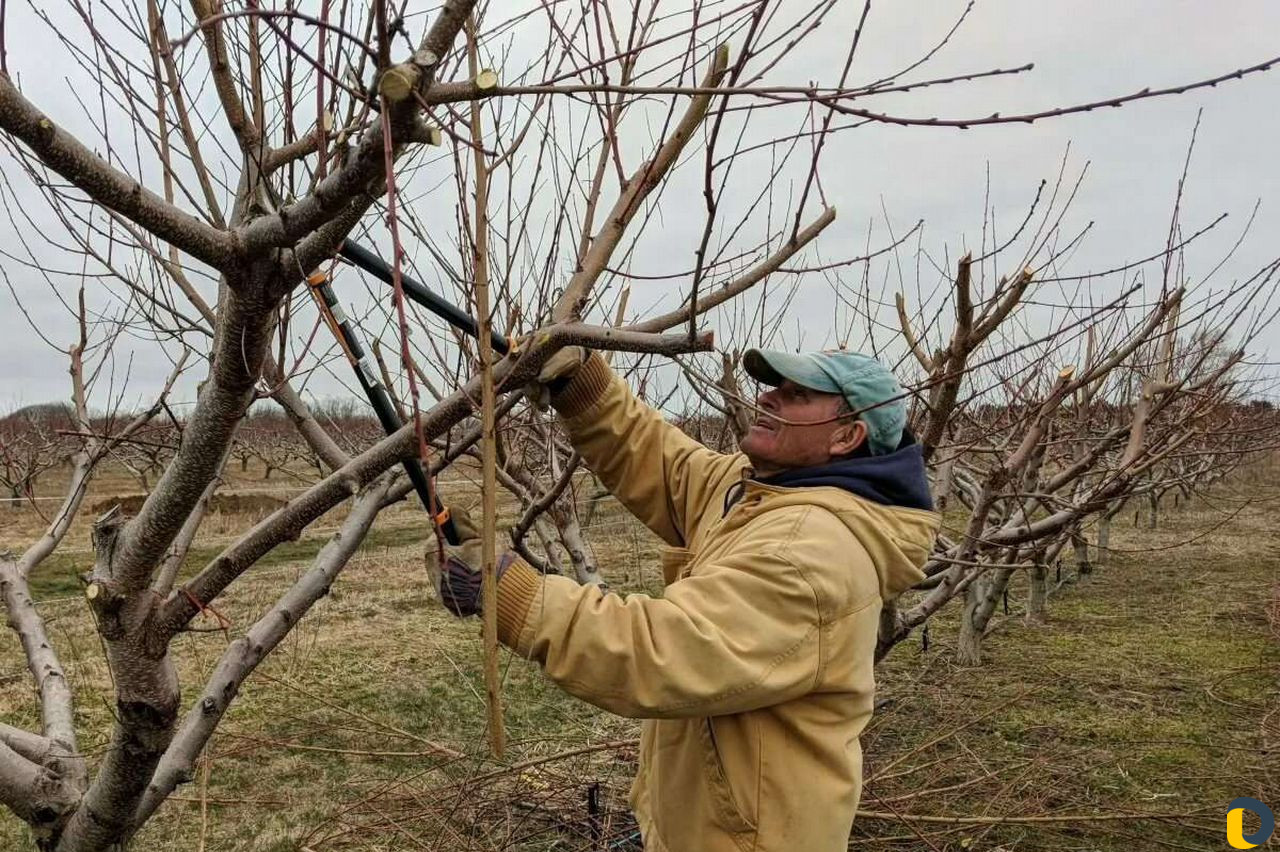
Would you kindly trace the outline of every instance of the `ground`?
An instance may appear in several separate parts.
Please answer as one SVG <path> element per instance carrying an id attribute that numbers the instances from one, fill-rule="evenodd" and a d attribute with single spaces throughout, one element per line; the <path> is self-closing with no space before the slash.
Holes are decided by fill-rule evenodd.
<path id="1" fill-rule="evenodd" d="M 1280 529 L 1273 520 L 1275 501 L 1243 502 L 1268 488 L 1276 469 L 1266 472 L 1222 485 L 1189 507 L 1166 506 L 1158 530 L 1117 518 L 1112 559 L 1084 582 L 1065 582 L 1050 599 L 1050 622 L 1033 628 L 1019 617 L 1026 586 L 1012 587 L 1008 614 L 995 618 L 981 668 L 954 665 L 955 607 L 934 620 L 925 646 L 918 635 L 898 647 L 878 670 L 880 708 L 864 740 L 869 780 L 850 846 L 867 850 L 1036 850 L 1225 849 L 1225 805 L 1244 794 L 1280 806 Z M 247 683 L 197 772 L 140 835 L 135 848 L 204 850 L 553 850 L 626 848 L 632 830 L 623 802 L 638 727 L 567 697 L 525 662 L 504 658 L 504 707 L 509 747 L 502 761 L 487 755 L 478 622 L 452 620 L 434 604 L 422 574 L 426 533 L 420 509 L 408 504 L 388 511 L 328 597 Z M 52 635 L 76 689 L 82 746 L 96 758 L 107 740 L 112 702 L 109 677 L 76 577 L 89 563 L 86 511 L 61 553 L 34 580 Z M 219 608 L 234 624 L 225 636 L 210 618 L 174 648 L 188 702 L 224 648 L 297 575 L 338 523 L 336 514 L 265 562 Z M 657 542 L 615 507 L 605 504 L 588 529 L 609 578 L 628 590 L 658 591 Z M 36 726 L 36 707 L 15 636 L 0 634 L 0 721 Z M 190 562 L 209 557 L 254 515 L 250 506 L 249 513 L 211 517 Z M 0 507 L 0 549 L 25 546 L 40 521 L 31 510 Z M 0 849 L 34 848 L 16 817 L 1 812 Z M 95 487 L 94 501 L 135 491 L 124 477 L 109 472 Z M 288 487 L 288 479 L 262 483 L 250 469 L 229 490 Z M 455 481 L 444 490 L 465 494 L 470 485 Z"/>

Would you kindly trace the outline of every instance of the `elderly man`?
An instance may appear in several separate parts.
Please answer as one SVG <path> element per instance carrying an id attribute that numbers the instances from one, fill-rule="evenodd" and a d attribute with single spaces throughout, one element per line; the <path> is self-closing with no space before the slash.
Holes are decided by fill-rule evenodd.
<path id="1" fill-rule="evenodd" d="M 759 416 L 734 455 L 719 454 L 700 445 L 636 398 L 599 355 L 568 348 L 551 360 L 538 378 L 578 453 L 617 498 L 667 544 L 662 561 L 666 589 L 662 598 L 614 594 L 558 576 L 543 576 L 510 552 L 499 558 L 497 625 L 501 642 L 542 666 L 548 676 L 571 694 L 614 713 L 644 719 L 638 770 L 630 798 L 649 852 L 835 852 L 846 848 L 861 789 L 860 735 L 873 711 L 873 654 L 881 605 L 923 578 L 921 567 L 938 531 L 920 449 L 907 431 L 899 384 L 875 358 L 843 351 L 802 354 L 752 350 L 743 359 L 748 373 L 770 389 L 758 396 Z M 479 609 L 478 560 L 457 554 L 448 560 L 440 580 L 443 602 L 459 616 Z"/>

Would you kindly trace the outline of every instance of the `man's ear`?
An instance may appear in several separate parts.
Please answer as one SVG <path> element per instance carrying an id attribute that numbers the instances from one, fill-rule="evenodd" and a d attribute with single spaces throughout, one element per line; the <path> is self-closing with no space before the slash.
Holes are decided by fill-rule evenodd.
<path id="1" fill-rule="evenodd" d="M 832 458 L 840 458 L 852 453 L 865 443 L 868 434 L 866 424 L 861 420 L 855 420 L 844 423 L 832 433 L 829 453 Z"/>

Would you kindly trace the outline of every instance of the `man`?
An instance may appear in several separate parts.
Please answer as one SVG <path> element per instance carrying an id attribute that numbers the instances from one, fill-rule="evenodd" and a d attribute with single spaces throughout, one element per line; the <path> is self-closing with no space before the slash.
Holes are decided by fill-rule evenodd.
<path id="1" fill-rule="evenodd" d="M 693 440 L 637 399 L 598 354 L 570 348 L 553 357 L 539 377 L 575 448 L 609 490 L 668 545 L 663 555 L 664 597 L 620 596 L 558 576 L 543 576 L 510 552 L 499 559 L 497 622 L 500 641 L 538 664 L 567 692 L 614 713 L 645 719 L 631 799 L 648 852 L 835 852 L 846 847 L 861 788 L 860 734 L 872 713 L 874 648 L 881 605 L 917 582 L 940 523 L 931 502 L 920 448 L 906 431 L 899 385 L 873 358 L 845 351 L 804 354 L 751 350 L 743 361 L 749 374 L 771 388 L 757 398 L 761 413 L 734 455 L 717 454 Z M 441 574 L 441 599 L 458 615 L 478 612 L 477 558 L 454 556 Z"/>

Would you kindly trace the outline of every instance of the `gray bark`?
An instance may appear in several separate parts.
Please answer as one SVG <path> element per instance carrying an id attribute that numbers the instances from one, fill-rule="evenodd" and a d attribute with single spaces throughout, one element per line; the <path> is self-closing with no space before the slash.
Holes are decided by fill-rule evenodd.
<path id="1" fill-rule="evenodd" d="M 561 573 L 566 556 L 562 554 L 563 548 L 559 541 L 555 528 L 546 517 L 540 517 L 534 521 L 534 532 L 538 539 L 543 552 L 548 572 Z"/>
<path id="2" fill-rule="evenodd" d="M 257 287 L 225 287 L 225 299 L 219 306 L 219 318 L 209 379 L 203 384 L 196 405 L 182 433 L 177 452 L 136 517 L 123 528 L 110 562 L 110 576 L 124 594 L 143 590 L 204 491 L 217 474 L 238 423 L 254 399 L 254 391 L 270 339 L 276 299 L 248 291 L 268 289 L 263 279 Z"/>
<path id="3" fill-rule="evenodd" d="M 274 384 L 273 400 L 279 403 L 303 438 L 319 459 L 331 470 L 339 469 L 350 460 L 349 456 L 320 424 L 297 392 L 285 378 L 279 377 Z M 279 371 L 274 362 L 268 361 L 266 368 L 273 375 Z"/>
<path id="4" fill-rule="evenodd" d="M 125 524 L 121 523 L 114 510 L 94 525 L 94 546 L 98 555 L 88 593 L 116 688 L 115 720 L 110 744 L 94 780 L 57 840 L 56 852 L 96 852 L 116 844 L 126 833 L 134 810 L 159 759 L 170 740 L 180 700 L 176 671 L 165 646 L 157 655 L 148 641 L 155 598 L 148 592 L 126 592 L 124 584 L 115 580 L 114 559 Z"/>
<path id="5" fill-rule="evenodd" d="M 1013 573 L 1009 568 L 992 571 L 989 577 L 977 582 L 971 583 L 966 592 L 965 606 L 962 615 L 961 628 L 957 643 L 957 661 L 962 665 L 976 666 L 981 664 L 982 641 L 997 603 L 1001 598 Z"/>
<path id="6" fill-rule="evenodd" d="M 1026 620 L 1031 623 L 1043 623 L 1047 618 L 1048 578 L 1047 566 L 1043 562 L 1039 562 L 1029 572 L 1029 578 L 1030 584 L 1027 607 Z"/>
<path id="7" fill-rule="evenodd" d="M 960 629 L 957 637 L 956 658 L 961 665 L 979 665 L 981 661 L 981 641 L 985 623 L 979 628 L 980 610 L 987 583 L 982 581 L 973 581 L 965 591 L 964 606 L 962 612 Z"/>
<path id="8" fill-rule="evenodd" d="M 40 847 L 45 848 L 49 840 L 56 832 L 63 815 L 71 810 L 79 799 L 79 792 L 53 769 L 30 760 L 0 740 L 0 802 L 31 826 Z"/>
<path id="9" fill-rule="evenodd" d="M 1090 559 L 1090 549 L 1087 538 L 1083 532 L 1077 531 L 1071 535 L 1071 542 L 1074 550 L 1077 575 L 1083 577 L 1090 575 L 1093 569 Z M 1110 518 L 1105 516 L 1099 521 L 1098 542 L 1099 548 L 1104 547 L 1104 523 L 1105 525 L 1105 533 L 1109 538 Z"/>
<path id="10" fill-rule="evenodd" d="M 176 788 L 193 777 L 196 760 L 245 680 L 259 664 L 284 638 L 317 601 L 328 594 L 330 587 L 365 537 L 388 495 L 388 482 L 382 482 L 369 489 L 355 501 L 341 528 L 316 556 L 310 568 L 243 636 L 231 643 L 217 665 L 201 696 L 189 711 L 156 767 L 145 794 L 129 816 L 132 831 L 141 826 Z M 407 484 L 401 486 L 399 497 L 408 489 Z"/>
<path id="11" fill-rule="evenodd" d="M 550 512 L 559 534 L 561 542 L 567 553 L 576 578 L 580 584 L 600 584 L 602 579 L 595 556 L 595 552 L 582 533 L 580 525 L 569 500 L 564 500 L 565 506 L 558 505 Z"/>
<path id="12" fill-rule="evenodd" d="M 172 588 L 192 543 L 206 515 L 212 496 L 221 482 L 216 476 L 206 487 L 204 492 L 183 525 L 161 564 L 152 587 L 158 595 L 167 595 Z"/>
<path id="13" fill-rule="evenodd" d="M 939 464 L 935 472 L 934 485 L 934 494 L 937 511 L 944 512 L 949 508 L 955 483 L 955 455 L 949 455 L 947 459 Z"/>

